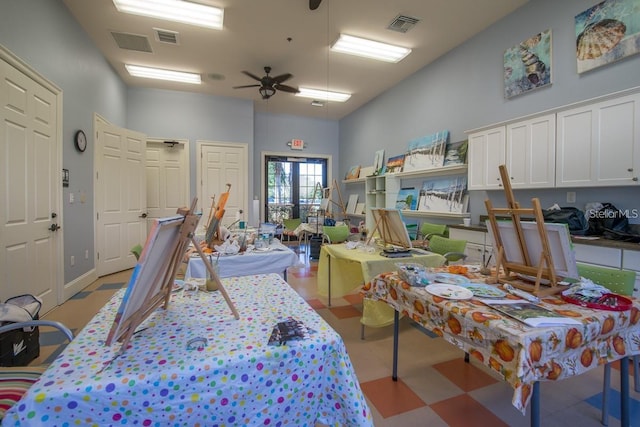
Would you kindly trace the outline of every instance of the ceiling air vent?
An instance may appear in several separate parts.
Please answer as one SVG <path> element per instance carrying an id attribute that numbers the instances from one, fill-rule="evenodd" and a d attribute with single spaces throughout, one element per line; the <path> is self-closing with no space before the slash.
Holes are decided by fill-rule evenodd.
<path id="1" fill-rule="evenodd" d="M 150 44 L 147 37 L 139 35 L 124 33 L 115 32 L 111 32 L 112 35 L 119 48 L 129 50 L 152 53 L 152 50 Z"/>
<path id="2" fill-rule="evenodd" d="M 167 30 L 156 28 L 154 28 L 156 39 L 159 42 L 177 45 L 179 42 L 178 37 L 178 33 L 174 31 Z"/>
<path id="3" fill-rule="evenodd" d="M 389 25 L 387 29 L 398 32 L 405 33 L 422 19 L 403 15 L 397 15 L 394 19 Z"/>

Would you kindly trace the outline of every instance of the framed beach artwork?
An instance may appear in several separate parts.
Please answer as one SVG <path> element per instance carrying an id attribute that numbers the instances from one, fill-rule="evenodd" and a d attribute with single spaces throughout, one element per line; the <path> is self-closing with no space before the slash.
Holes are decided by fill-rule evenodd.
<path id="1" fill-rule="evenodd" d="M 396 201 L 395 209 L 406 210 L 417 210 L 417 205 L 419 193 L 419 190 L 414 188 L 402 188 L 399 192 Z"/>
<path id="2" fill-rule="evenodd" d="M 466 163 L 468 146 L 468 140 L 461 141 L 452 143 L 448 143 L 446 147 L 446 151 L 444 161 L 444 166 L 464 165 Z"/>
<path id="3" fill-rule="evenodd" d="M 510 98 L 535 89 L 550 85 L 551 83 L 551 56 L 552 52 L 551 43 L 552 43 L 551 30 L 547 30 L 533 36 L 506 50 L 504 54 L 504 94 L 505 98 Z"/>
<path id="4" fill-rule="evenodd" d="M 447 130 L 415 139 L 409 142 L 408 151 L 405 156 L 403 168 L 403 172 L 432 169 L 442 167 L 444 163 L 445 151 L 449 136 L 449 131 Z"/>
<path id="5" fill-rule="evenodd" d="M 392 156 L 387 159 L 386 169 L 386 173 L 395 173 L 402 172 L 403 168 L 404 161 L 405 155 L 401 154 L 402 155 Z"/>
<path id="6" fill-rule="evenodd" d="M 379 150 L 375 152 L 374 163 L 374 175 L 382 175 L 385 173 L 384 154 L 384 150 Z"/>
<path id="7" fill-rule="evenodd" d="M 358 179 L 359 177 L 361 166 L 359 165 L 355 165 L 357 166 L 352 166 L 347 173 L 345 177 L 346 180 Z"/>
<path id="8" fill-rule="evenodd" d="M 467 186 L 467 179 L 466 175 L 453 175 L 445 177 L 429 179 L 424 181 L 419 193 L 419 197 L 417 211 L 433 212 L 466 213 L 468 205 Z"/>
<path id="9" fill-rule="evenodd" d="M 637 0 L 606 0 L 580 13 L 575 18 L 576 50 L 577 68 L 579 74 L 638 53 L 640 49 L 640 8 Z"/>

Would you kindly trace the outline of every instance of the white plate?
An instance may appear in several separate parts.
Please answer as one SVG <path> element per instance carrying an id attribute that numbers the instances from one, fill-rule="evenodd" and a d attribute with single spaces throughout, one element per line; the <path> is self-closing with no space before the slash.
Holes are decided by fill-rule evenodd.
<path id="1" fill-rule="evenodd" d="M 473 292 L 470 290 L 463 287 L 456 285 L 435 283 L 437 284 L 432 284 L 425 287 L 425 290 L 433 295 L 434 295 L 449 299 L 462 300 L 469 299 L 473 297 Z"/>
<path id="2" fill-rule="evenodd" d="M 436 273 L 434 281 L 438 283 L 453 284 L 457 285 L 471 282 L 467 277 L 461 275 L 448 273 L 442 272 L 444 273 Z"/>

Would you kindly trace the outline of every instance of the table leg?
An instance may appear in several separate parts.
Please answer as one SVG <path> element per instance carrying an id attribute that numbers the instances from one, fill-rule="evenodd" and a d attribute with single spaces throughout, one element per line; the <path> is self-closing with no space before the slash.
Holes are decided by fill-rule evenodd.
<path id="1" fill-rule="evenodd" d="M 328 261 L 327 265 L 328 271 L 327 270 L 328 276 L 328 306 L 331 307 L 331 256 L 327 254 Z"/>
<path id="2" fill-rule="evenodd" d="M 540 427 L 540 385 L 539 381 L 533 382 L 533 387 L 531 401 L 531 427 Z"/>
<path id="3" fill-rule="evenodd" d="M 629 388 L 629 358 L 625 356 L 620 361 L 620 372 L 621 380 L 620 378 L 621 398 L 620 406 L 621 412 L 621 427 L 630 427 L 630 406 L 629 401 L 630 397 Z"/>
<path id="4" fill-rule="evenodd" d="M 392 380 L 396 382 L 398 378 L 397 374 L 398 352 L 399 330 L 399 312 L 396 310 L 394 310 L 394 330 L 393 353 L 393 365 Z"/>

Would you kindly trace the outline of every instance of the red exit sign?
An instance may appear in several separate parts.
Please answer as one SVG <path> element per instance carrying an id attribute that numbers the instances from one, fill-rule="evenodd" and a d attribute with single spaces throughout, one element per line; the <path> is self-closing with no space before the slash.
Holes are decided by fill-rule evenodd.
<path id="1" fill-rule="evenodd" d="M 291 150 L 292 149 L 302 150 L 304 147 L 304 141 L 300 139 L 292 139 L 290 143 Z"/>

